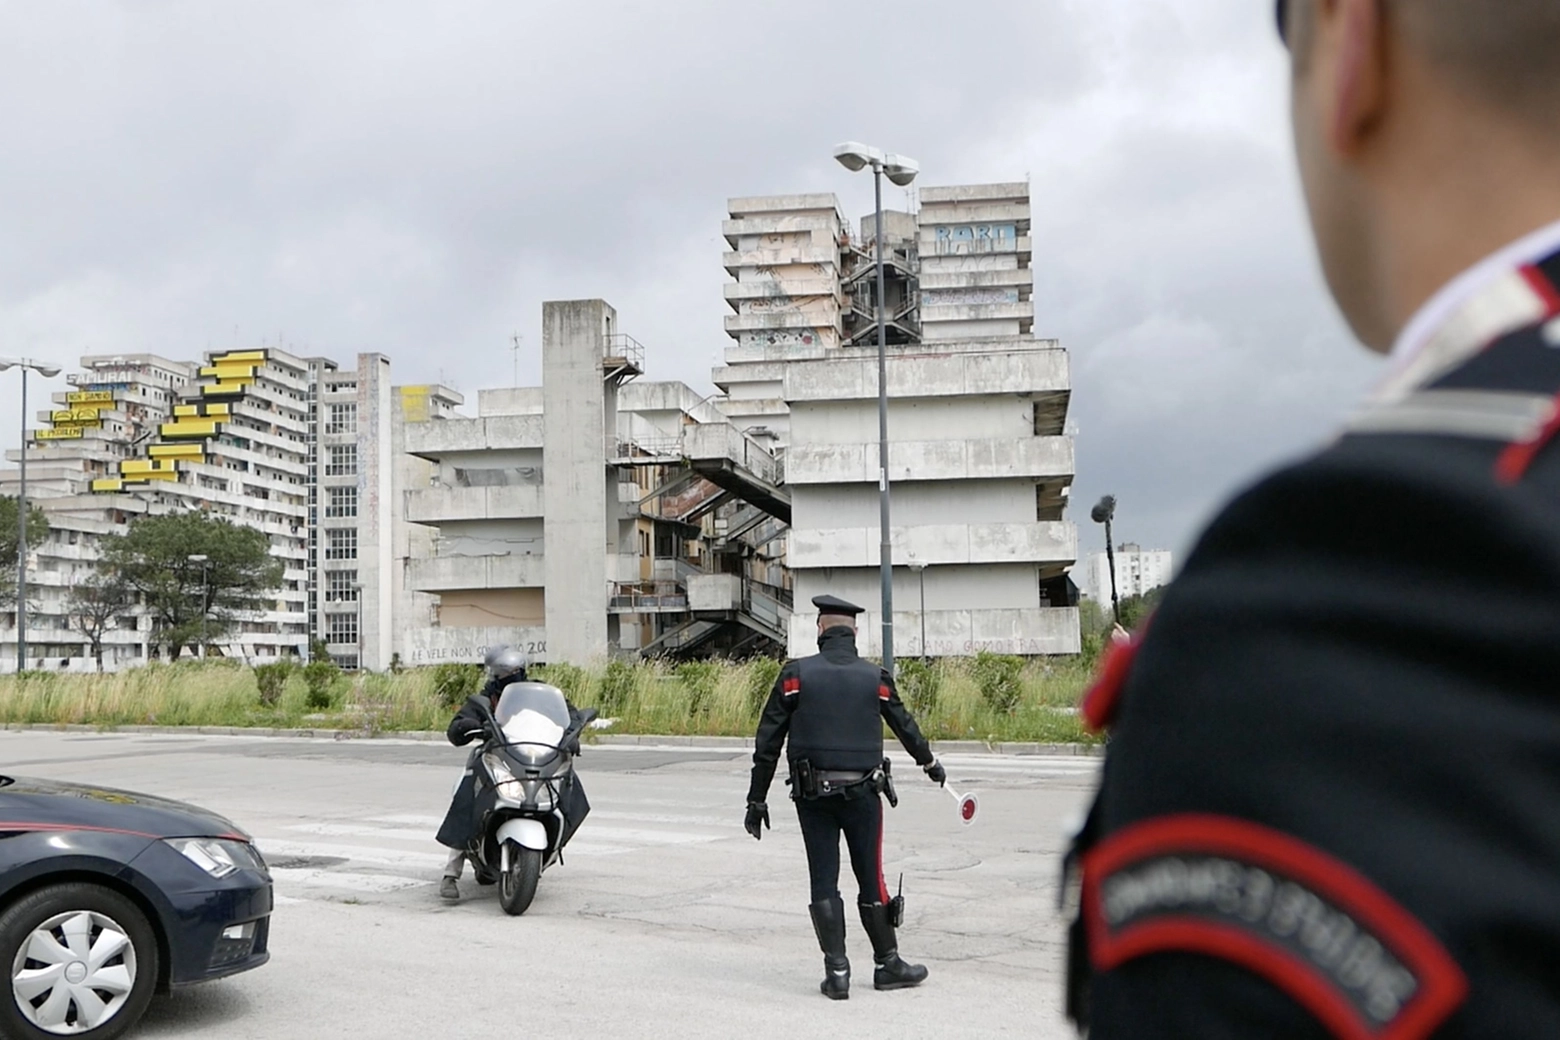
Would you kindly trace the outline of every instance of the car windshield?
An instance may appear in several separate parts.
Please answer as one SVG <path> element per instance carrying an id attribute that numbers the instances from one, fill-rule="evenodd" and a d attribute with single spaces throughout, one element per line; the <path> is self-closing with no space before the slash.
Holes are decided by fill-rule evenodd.
<path id="1" fill-rule="evenodd" d="M 570 722 L 566 699 L 557 687 L 541 683 L 523 682 L 509 685 L 502 694 L 493 715 L 507 743 L 518 746 L 517 750 L 534 754 L 549 751 L 559 745 Z"/>

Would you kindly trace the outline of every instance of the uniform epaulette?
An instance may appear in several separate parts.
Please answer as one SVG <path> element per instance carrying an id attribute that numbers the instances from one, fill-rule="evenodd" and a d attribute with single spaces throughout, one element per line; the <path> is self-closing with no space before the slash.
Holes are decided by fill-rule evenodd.
<path id="1" fill-rule="evenodd" d="M 1560 432 L 1560 319 L 1523 328 L 1499 338 L 1458 367 L 1397 400 L 1370 407 L 1347 424 L 1346 434 L 1414 434 L 1464 437 L 1501 442 L 1507 446 L 1496 466 L 1496 475 L 1504 484 L 1519 481 L 1539 454 Z"/>

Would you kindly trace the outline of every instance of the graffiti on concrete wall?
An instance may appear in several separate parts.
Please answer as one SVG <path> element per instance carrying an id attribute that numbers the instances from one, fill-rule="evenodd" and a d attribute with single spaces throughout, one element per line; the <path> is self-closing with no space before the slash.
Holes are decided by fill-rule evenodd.
<path id="1" fill-rule="evenodd" d="M 1019 290 L 1014 288 L 971 287 L 955 289 L 922 290 L 922 303 L 927 306 L 1019 303 Z"/>
<path id="2" fill-rule="evenodd" d="M 742 333 L 739 341 L 740 347 L 758 349 L 812 347 L 820 341 L 816 331 L 808 329 L 791 329 L 789 330 L 770 330 Z"/>
<path id="3" fill-rule="evenodd" d="M 944 225 L 934 227 L 934 252 L 938 255 L 958 255 L 988 252 L 1012 251 L 1016 242 L 1016 225 L 1011 223 L 999 224 Z"/>

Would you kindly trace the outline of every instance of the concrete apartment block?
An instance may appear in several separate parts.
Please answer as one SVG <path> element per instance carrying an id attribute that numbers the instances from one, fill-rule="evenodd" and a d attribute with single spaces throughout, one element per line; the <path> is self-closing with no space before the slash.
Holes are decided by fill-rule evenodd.
<path id="1" fill-rule="evenodd" d="M 1066 353 L 1055 340 L 1034 339 L 1029 194 L 1025 183 L 922 188 L 918 213 L 884 212 L 889 440 L 896 655 L 964 655 L 986 650 L 1026 654 L 1073 653 L 1079 649 L 1076 591 L 1066 575 L 1077 559 L 1077 528 L 1063 515 L 1075 467 L 1072 441 L 1064 432 L 1071 387 Z M 840 233 L 836 260 L 786 281 L 761 270 L 760 259 L 729 255 L 728 334 L 735 340 L 713 379 L 727 394 L 721 406 L 737 426 L 778 431 L 792 511 L 786 557 L 798 606 L 790 622 L 789 652 L 811 653 L 815 632 L 810 597 L 827 591 L 865 605 L 860 642 L 867 653 L 881 653 L 879 599 L 879 454 L 875 219 L 868 215 L 853 237 L 832 195 L 731 199 L 727 230 L 755 231 L 767 219 L 779 235 L 803 214 L 814 218 L 807 227 Z M 741 319 L 758 295 L 748 284 L 767 278 L 776 284 L 762 311 L 840 318 L 837 330 L 817 326 L 810 342 L 744 340 L 753 319 Z M 806 312 L 792 301 L 840 300 L 837 311 L 813 305 Z"/>
<path id="2" fill-rule="evenodd" d="M 102 537 L 121 532 L 137 516 L 195 509 L 261 530 L 285 567 L 282 585 L 266 608 L 241 619 L 209 652 L 257 662 L 307 651 L 311 638 L 324 638 L 342 665 L 384 667 L 394 623 L 395 595 L 380 576 L 389 573 L 395 529 L 388 360 L 377 354 L 359 355 L 356 368 L 344 370 L 327 358 L 302 358 L 272 347 L 211 352 L 199 363 L 174 361 L 149 354 L 88 356 L 49 410 L 32 417 L 41 424 L 28 439 L 28 495 L 50 517 L 51 535 L 28 570 L 36 589 L 28 639 L 32 666 L 88 668 L 86 639 L 68 624 L 67 589 L 94 571 Z M 109 636 L 105 665 L 112 668 L 147 661 L 161 650 L 149 617 L 132 610 Z M 5 662 L 5 629 L 0 625 L 0 667 L 15 668 L 14 621 Z M 17 493 L 17 474 L 0 474 L 0 490 Z"/>
<path id="3" fill-rule="evenodd" d="M 736 429 L 714 404 L 681 383 L 639 381 L 644 348 L 615 330 L 616 313 L 601 300 L 544 304 L 543 387 L 482 390 L 475 418 L 448 414 L 406 427 L 406 450 L 430 466 L 424 483 L 405 492 L 405 516 L 437 534 L 428 552 L 405 560 L 407 587 L 436 601 L 426 621 L 406 626 L 400 637 L 407 664 L 445 660 L 478 660 L 484 648 L 501 642 L 521 645 L 540 660 L 586 663 L 611 655 L 664 654 L 677 656 L 783 647 L 789 591 L 772 545 L 789 511 L 778 462 L 763 442 Z M 715 595 L 700 582 L 718 578 Z"/>

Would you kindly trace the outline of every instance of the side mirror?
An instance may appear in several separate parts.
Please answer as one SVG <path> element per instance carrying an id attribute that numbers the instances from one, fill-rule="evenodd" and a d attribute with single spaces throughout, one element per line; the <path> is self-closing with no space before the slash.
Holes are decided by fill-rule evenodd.
<path id="1" fill-rule="evenodd" d="M 586 708 L 580 714 L 580 718 L 579 725 L 581 729 L 585 728 L 593 721 L 599 717 L 599 712 L 594 708 Z"/>

